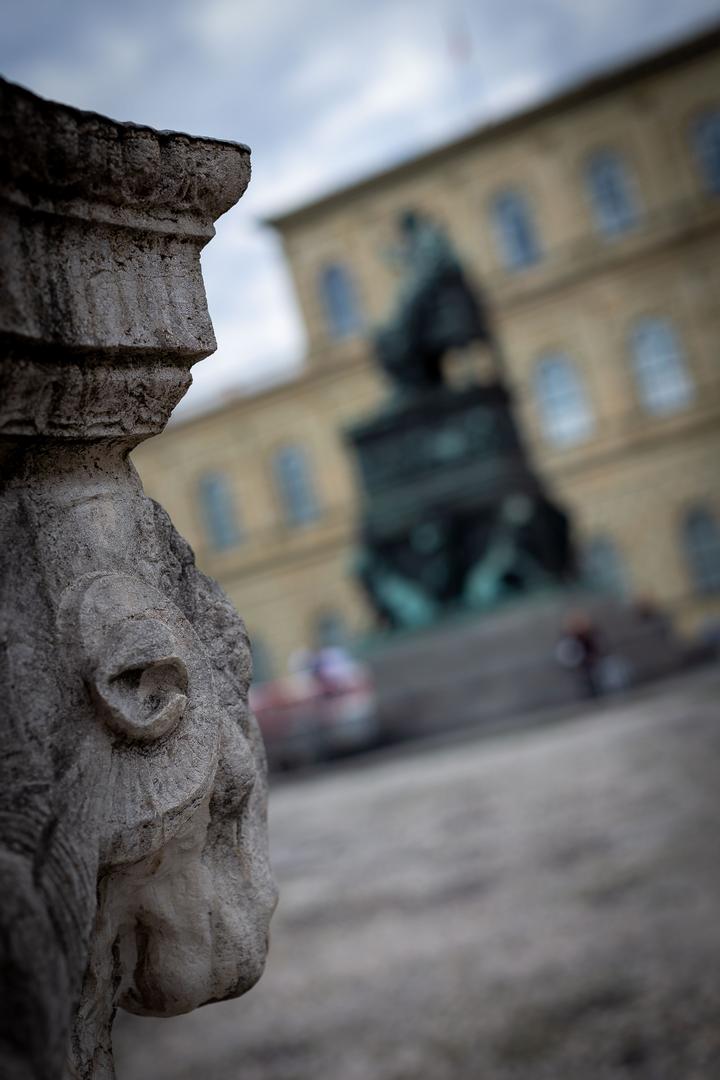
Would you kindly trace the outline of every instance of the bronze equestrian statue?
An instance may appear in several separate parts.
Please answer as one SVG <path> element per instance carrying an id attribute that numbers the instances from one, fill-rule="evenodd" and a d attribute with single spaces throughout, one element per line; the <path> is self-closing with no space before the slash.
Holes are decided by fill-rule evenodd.
<path id="1" fill-rule="evenodd" d="M 402 213 L 398 222 L 402 245 L 391 254 L 405 273 L 393 315 L 374 335 L 374 347 L 377 360 L 396 390 L 403 394 L 430 390 L 444 383 L 442 360 L 449 350 L 464 347 L 476 341 L 486 344 L 497 353 L 487 314 L 477 293 L 471 289 L 459 259 L 444 230 L 430 218 L 412 209 Z"/>
<path id="2" fill-rule="evenodd" d="M 372 345 L 377 363 L 392 384 L 392 399 L 377 412 L 346 432 L 357 456 L 362 485 L 362 511 L 354 571 L 382 626 L 407 630 L 432 625 L 452 611 L 485 612 L 514 597 L 560 586 L 573 576 L 574 561 L 567 517 L 547 496 L 527 456 L 514 416 L 511 392 L 504 382 L 501 352 L 483 301 L 470 282 L 445 230 L 428 216 L 409 209 L 398 220 L 402 243 L 393 254 L 402 276 L 392 316 L 373 334 Z M 448 383 L 443 366 L 447 353 L 476 343 L 484 346 L 492 361 L 490 375 L 458 388 Z"/>

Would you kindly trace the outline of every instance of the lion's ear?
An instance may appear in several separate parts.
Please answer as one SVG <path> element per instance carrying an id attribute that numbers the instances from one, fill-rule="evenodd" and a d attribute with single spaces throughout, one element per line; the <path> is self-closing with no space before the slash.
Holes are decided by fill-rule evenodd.
<path id="1" fill-rule="evenodd" d="M 165 595 L 137 575 L 99 570 L 76 580 L 62 593 L 57 616 L 58 645 L 65 662 L 68 689 L 79 707 L 77 731 L 88 738 L 87 746 L 103 756 L 108 778 L 104 813 L 102 859 L 116 865 L 137 860 L 160 848 L 200 802 L 210 794 L 218 763 L 220 732 L 219 713 L 212 668 L 199 637 L 181 610 Z"/>
<path id="2" fill-rule="evenodd" d="M 100 716 L 114 733 L 133 742 L 152 742 L 171 732 L 181 720 L 187 706 L 188 672 L 172 633 L 166 625 L 152 618 L 126 621 L 111 639 L 103 643 L 95 670 L 90 673 L 91 688 L 97 703 Z"/>

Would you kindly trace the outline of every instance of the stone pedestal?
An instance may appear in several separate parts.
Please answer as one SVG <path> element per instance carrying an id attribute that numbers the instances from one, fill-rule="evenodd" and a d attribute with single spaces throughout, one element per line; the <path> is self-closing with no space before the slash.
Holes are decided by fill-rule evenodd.
<path id="1" fill-rule="evenodd" d="M 400 400 L 347 433 L 356 454 L 362 490 L 362 504 L 357 571 L 384 629 L 366 649 L 375 680 L 381 732 L 391 740 L 473 726 L 494 728 L 527 722 L 530 713 L 579 701 L 588 690 L 580 673 L 563 669 L 554 655 L 564 622 L 572 611 L 580 612 L 597 628 L 605 657 L 600 666 L 611 683 L 631 685 L 678 668 L 685 660 L 682 648 L 662 621 L 642 618 L 619 601 L 578 590 L 568 519 L 547 495 L 525 452 L 514 420 L 509 392 L 500 382 L 457 390 L 447 388 Z"/>
<path id="2" fill-rule="evenodd" d="M 200 271 L 199 252 L 213 234 L 213 221 L 239 199 L 250 177 L 247 147 L 120 123 L 44 101 L 19 88 L 0 81 L 0 703 L 0 1074 L 7 1080 L 59 1080 L 65 1063 L 68 1077 L 98 1080 L 113 1076 L 110 1027 L 116 1007 L 167 1016 L 244 991 L 261 974 L 275 893 L 268 869 L 265 828 L 265 769 L 261 742 L 246 703 L 251 661 L 243 623 L 217 585 L 196 570 L 192 553 L 160 507 L 146 498 L 128 454 L 140 441 L 159 432 L 190 383 L 190 366 L 215 348 Z"/>
<path id="3" fill-rule="evenodd" d="M 562 668 L 556 656 L 556 647 L 569 613 L 580 610 L 598 629 L 601 648 L 600 673 L 607 691 L 630 687 L 680 669 L 690 658 L 665 619 L 643 615 L 618 601 L 580 590 L 562 590 L 509 604 L 480 618 L 467 617 L 412 633 L 379 637 L 367 650 L 366 658 L 375 677 L 381 734 L 391 741 L 469 728 L 493 731 L 528 725 L 537 716 L 587 698 L 587 685 L 578 671 Z"/>
<path id="4" fill-rule="evenodd" d="M 509 392 L 500 382 L 457 390 L 445 387 L 398 401 L 346 433 L 357 457 L 362 496 L 358 573 L 382 624 L 407 628 L 432 624 L 448 612 L 490 610 L 501 600 L 569 580 L 573 569 L 568 523 L 564 513 L 548 498 L 524 451 L 514 420 Z"/>

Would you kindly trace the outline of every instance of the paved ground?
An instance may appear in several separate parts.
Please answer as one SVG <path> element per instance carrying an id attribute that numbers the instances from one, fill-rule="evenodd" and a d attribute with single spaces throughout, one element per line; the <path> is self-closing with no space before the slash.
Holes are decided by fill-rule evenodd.
<path id="1" fill-rule="evenodd" d="M 612 1080 L 720 1080 L 720 671 L 705 670 L 629 700 L 598 706 L 574 721 L 506 736 L 464 741 L 421 752 L 409 750 L 279 787 L 272 799 L 271 820 L 275 867 L 282 891 L 268 969 L 262 982 L 248 997 L 167 1022 L 123 1017 L 115 1031 L 119 1080 Z"/>

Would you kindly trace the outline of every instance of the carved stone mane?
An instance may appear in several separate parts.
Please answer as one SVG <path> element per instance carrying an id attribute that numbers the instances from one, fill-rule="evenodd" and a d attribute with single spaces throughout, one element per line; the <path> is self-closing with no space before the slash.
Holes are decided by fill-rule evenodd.
<path id="1" fill-rule="evenodd" d="M 251 665 L 244 625 L 220 589 L 196 569 L 192 553 L 160 507 L 145 497 L 128 453 L 142 440 L 160 431 L 190 383 L 190 366 L 215 348 L 200 271 L 199 252 L 214 232 L 212 221 L 238 201 L 249 180 L 249 151 L 244 146 L 124 124 L 42 100 L 0 80 L 0 682 L 0 1074 L 9 1080 L 113 1077 L 110 1029 L 116 1008 L 167 1016 L 246 991 L 262 973 L 275 891 L 268 869 L 265 818 L 266 786 L 262 744 L 246 702 Z"/>

